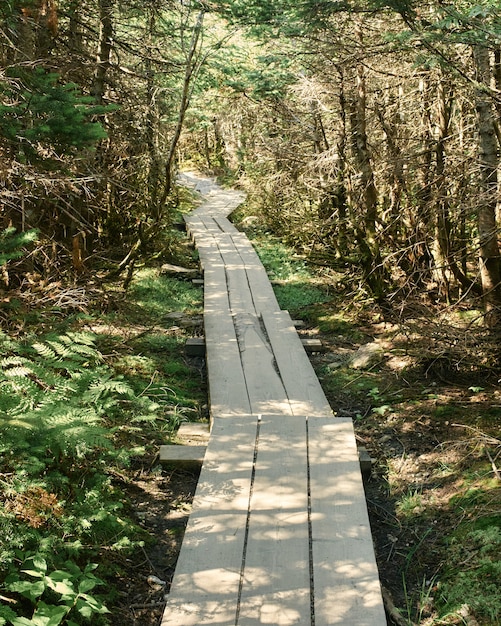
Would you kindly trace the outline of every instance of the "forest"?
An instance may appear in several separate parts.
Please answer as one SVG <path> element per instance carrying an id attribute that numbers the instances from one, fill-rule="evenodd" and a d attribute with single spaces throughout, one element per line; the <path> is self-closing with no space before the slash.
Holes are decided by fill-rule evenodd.
<path id="1" fill-rule="evenodd" d="M 0 625 L 112 624 L 155 624 L 161 600 L 138 601 L 134 619 L 125 616 L 120 589 L 132 554 L 146 554 L 151 536 L 129 510 L 138 483 L 154 466 L 155 448 L 173 433 L 180 420 L 206 418 L 203 373 L 183 362 L 182 343 L 187 333 L 199 332 L 200 296 L 197 289 L 173 277 L 162 280 L 160 267 L 167 262 L 196 268 L 196 257 L 178 228 L 195 199 L 177 183 L 177 172 L 189 168 L 247 192 L 247 201 L 234 218 L 255 240 L 264 262 L 298 263 L 301 284 L 310 280 L 313 291 L 291 296 L 289 280 L 277 268 L 275 278 L 284 300 L 339 352 L 384 335 L 385 350 L 401 361 L 398 371 L 355 373 L 321 359 L 314 363 L 335 407 L 358 421 L 360 438 L 379 437 L 375 457 L 393 442 L 394 466 L 386 459 L 377 473 L 387 497 L 374 503 L 373 524 L 384 506 L 399 528 L 379 537 L 382 562 L 404 570 L 404 580 L 391 573 L 382 582 L 393 594 L 389 612 L 394 624 L 458 624 L 492 626 L 501 623 L 499 547 L 501 543 L 500 336 L 501 310 L 500 200 L 501 122 L 501 6 L 493 0 L 1 0 L 0 17 Z M 423 424 L 437 435 L 419 457 L 432 457 L 442 473 L 429 479 L 431 491 L 447 477 L 450 502 L 430 507 L 416 479 L 393 489 L 390 476 L 409 454 L 397 447 L 413 433 L 419 438 Z M 436 555 L 413 560 L 429 541 Z M 394 504 L 405 490 L 407 511 Z"/>

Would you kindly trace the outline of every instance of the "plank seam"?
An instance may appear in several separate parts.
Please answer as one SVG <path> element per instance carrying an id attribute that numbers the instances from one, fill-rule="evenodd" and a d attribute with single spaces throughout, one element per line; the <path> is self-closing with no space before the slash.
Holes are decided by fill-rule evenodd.
<path id="1" fill-rule="evenodd" d="M 235 618 L 235 626 L 238 626 L 240 616 L 241 604 L 241 599 L 244 581 L 246 560 L 250 526 L 251 508 L 251 504 L 255 480 L 260 430 L 262 416 L 258 414 L 257 418 L 255 444 L 254 446 L 253 461 L 249 492 L 249 496 L 247 509 L 246 524 L 240 573 L 239 586 L 238 590 L 236 611 Z"/>
<path id="2" fill-rule="evenodd" d="M 311 476 L 310 467 L 309 429 L 309 423 L 307 415 L 305 420 L 306 442 L 307 479 L 307 508 L 308 530 L 309 554 L 310 593 L 310 614 L 311 626 L 315 626 L 315 594 L 314 573 L 313 550 L 312 512 Z"/>

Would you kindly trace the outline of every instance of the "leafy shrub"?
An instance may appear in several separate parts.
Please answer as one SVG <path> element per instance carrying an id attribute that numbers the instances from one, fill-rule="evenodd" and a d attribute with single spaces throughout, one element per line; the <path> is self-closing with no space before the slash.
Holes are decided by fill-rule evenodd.
<path id="1" fill-rule="evenodd" d="M 65 620 L 66 626 L 76 626 L 77 622 L 69 618 L 73 615 L 79 615 L 89 621 L 94 615 L 105 614 L 108 610 L 99 598 L 91 592 L 103 582 L 92 573 L 98 566 L 92 563 L 87 565 L 83 571 L 73 561 L 66 561 L 63 569 L 56 570 L 49 572 L 47 563 L 45 559 L 36 554 L 24 560 L 21 571 L 15 571 L 6 578 L 5 587 L 8 591 L 16 593 L 25 598 L 35 607 L 31 619 L 20 616 L 9 606 L 0 606 L 0 625 L 10 623 L 14 626 L 57 626 Z"/>
<path id="2" fill-rule="evenodd" d="M 38 150 L 40 146 L 59 152 L 67 152 L 72 148 L 79 149 L 96 144 L 101 139 L 105 138 L 106 134 L 101 124 L 92 120 L 92 117 L 110 110 L 110 108 L 95 105 L 92 97 L 84 96 L 76 84 L 63 84 L 57 74 L 45 72 L 42 68 L 25 68 L 16 70 L 17 75 L 12 75 L 9 83 L 0 84 L 0 93 L 5 103 L 0 104 L 0 134 L 20 150 L 29 161 L 40 158 L 43 151 Z M 11 74 L 16 74 L 12 69 Z"/>
<path id="3" fill-rule="evenodd" d="M 37 235 L 37 230 L 31 230 L 26 232 L 16 233 L 16 228 L 10 227 L 0 232 L 0 267 L 4 266 L 11 260 L 17 259 L 23 255 L 23 251 L 22 248 L 36 239 Z"/>

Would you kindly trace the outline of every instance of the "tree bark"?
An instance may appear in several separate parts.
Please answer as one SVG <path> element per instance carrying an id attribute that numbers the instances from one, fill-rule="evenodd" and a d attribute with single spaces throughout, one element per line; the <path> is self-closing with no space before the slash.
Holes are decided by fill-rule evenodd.
<path id="1" fill-rule="evenodd" d="M 486 318 L 486 323 L 489 327 L 493 327 L 500 321 L 501 293 L 501 265 L 497 232 L 497 224 L 496 215 L 498 191 L 498 171 L 499 163 L 498 150 L 499 146 L 495 132 L 495 120 L 492 100 L 487 91 L 492 76 L 489 51 L 486 47 L 476 44 L 473 48 L 473 55 L 478 86 L 476 92 L 476 109 L 477 115 L 480 203 L 478 210 L 479 264 Z"/>
<path id="2" fill-rule="evenodd" d="M 361 224 L 353 223 L 360 254 L 360 258 L 366 282 L 377 301 L 383 301 L 386 295 L 387 275 L 382 260 L 376 229 L 378 214 L 378 198 L 367 134 L 367 124 L 366 115 L 367 103 L 365 69 L 363 65 L 359 63 L 356 68 L 355 75 L 355 86 L 352 97 L 350 115 L 352 153 L 356 170 L 358 174 L 358 187 L 363 213 Z"/>
<path id="3" fill-rule="evenodd" d="M 93 83 L 91 92 L 95 97 L 97 102 L 102 105 L 106 91 L 106 81 L 108 70 L 110 66 L 111 54 L 113 42 L 113 21 L 112 16 L 114 0 L 99 0 L 99 21 L 100 25 L 98 49 Z"/>
<path id="4" fill-rule="evenodd" d="M 179 141 L 184 124 L 185 117 L 190 103 L 191 95 L 192 80 L 199 66 L 199 63 L 196 56 L 206 10 L 202 9 L 198 15 L 193 30 L 189 48 L 187 53 L 185 71 L 177 119 L 174 132 L 170 142 L 169 148 L 164 167 L 165 174 L 164 187 L 159 203 L 159 212 L 161 212 L 165 204 L 167 198 L 172 188 L 172 182 L 173 168 L 177 146 Z"/>

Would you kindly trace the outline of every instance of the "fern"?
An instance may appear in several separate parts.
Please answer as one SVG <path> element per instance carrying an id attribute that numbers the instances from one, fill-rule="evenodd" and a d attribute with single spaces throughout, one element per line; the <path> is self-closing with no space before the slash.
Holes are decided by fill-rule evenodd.
<path id="1" fill-rule="evenodd" d="M 122 438 L 124 433 L 114 425 L 123 421 L 124 409 L 139 410 L 145 398 L 137 398 L 125 380 L 115 377 L 97 348 L 95 337 L 87 333 L 52 334 L 29 341 L 14 341 L 0 333 L 0 495 L 0 574 L 19 569 L 19 551 L 35 550 L 53 563 L 88 549 L 105 545 L 114 550 L 127 549 L 134 545 L 134 533 L 131 539 L 126 532 L 137 532 L 129 525 L 126 530 L 118 494 L 106 472 L 111 463 L 127 463 L 132 453 L 127 447 L 115 447 L 115 432 Z M 0 611 L 0 626 L 3 617 Z"/>
<path id="2" fill-rule="evenodd" d="M 89 333 L 73 333 L 56 336 L 50 336 L 30 344 L 9 345 L 10 354 L 0 360 L 0 426 L 3 426 L 0 441 L 0 450 L 13 449 L 31 450 L 45 456 L 48 462 L 60 463 L 64 457 L 71 463 L 73 458 L 80 459 L 96 450 L 112 450 L 110 433 L 102 419 L 108 412 L 117 408 L 122 397 L 133 397 L 133 392 L 124 381 L 114 379 L 110 371 L 102 364 L 103 358 L 95 346 L 95 340 Z M 18 467 L 23 465 L 22 457 L 17 459 Z"/>
<path id="3" fill-rule="evenodd" d="M 8 261 L 20 258 L 23 254 L 23 247 L 35 241 L 37 237 L 37 230 L 31 230 L 27 232 L 17 233 L 15 228 L 10 227 L 0 232 L 0 266 L 7 264 Z"/>

